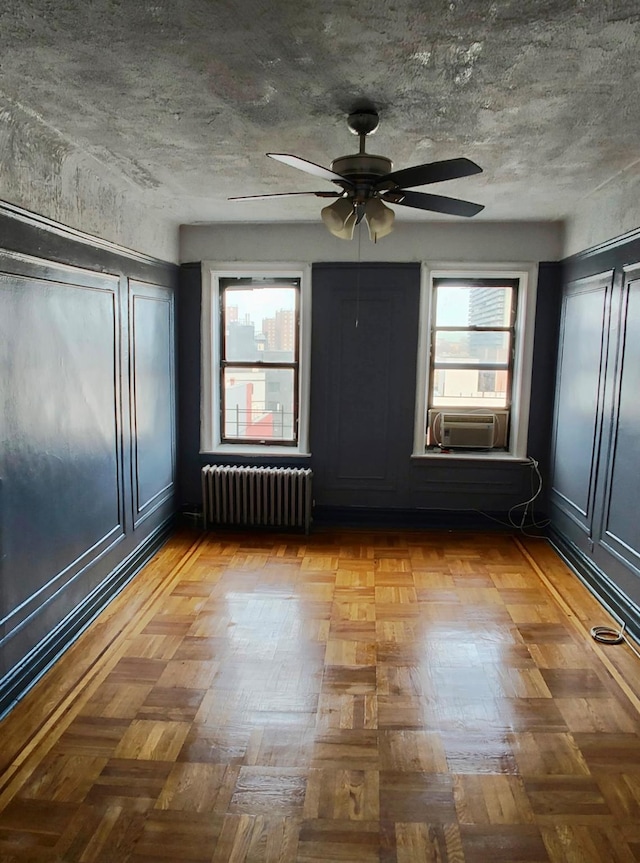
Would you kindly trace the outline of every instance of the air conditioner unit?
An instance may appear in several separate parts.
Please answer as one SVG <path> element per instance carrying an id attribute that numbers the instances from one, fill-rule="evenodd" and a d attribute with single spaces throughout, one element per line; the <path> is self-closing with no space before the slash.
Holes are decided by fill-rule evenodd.
<path id="1" fill-rule="evenodd" d="M 474 414 L 446 413 L 441 414 L 441 445 L 446 448 L 457 448 L 455 447 L 489 449 L 493 447 L 495 434 L 495 418 L 493 414 Z"/>
<path id="2" fill-rule="evenodd" d="M 427 446 L 439 445 L 446 448 L 466 448 L 475 449 L 504 448 L 508 445 L 509 411 L 505 409 L 474 411 L 455 410 L 446 408 L 436 409 L 429 409 Z"/>

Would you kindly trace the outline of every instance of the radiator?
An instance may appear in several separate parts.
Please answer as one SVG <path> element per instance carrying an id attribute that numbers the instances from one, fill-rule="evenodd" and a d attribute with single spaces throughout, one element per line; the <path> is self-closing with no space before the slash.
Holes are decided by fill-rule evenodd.
<path id="1" fill-rule="evenodd" d="M 312 470 L 308 469 L 206 465 L 202 470 L 203 511 L 205 528 L 211 525 L 254 525 L 296 527 L 303 527 L 308 534 L 310 526 L 312 502 Z"/>

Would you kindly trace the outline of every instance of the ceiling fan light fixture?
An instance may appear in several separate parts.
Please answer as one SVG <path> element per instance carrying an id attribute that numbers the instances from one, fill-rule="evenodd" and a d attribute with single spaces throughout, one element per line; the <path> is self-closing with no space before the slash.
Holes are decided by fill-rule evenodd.
<path id="1" fill-rule="evenodd" d="M 369 231 L 370 239 L 374 242 L 386 236 L 392 232 L 395 216 L 395 212 L 384 204 L 379 198 L 371 198 L 366 202 L 365 209 L 365 217 Z"/>
<path id="2" fill-rule="evenodd" d="M 347 198 L 340 198 L 333 203 L 321 209 L 321 217 L 326 227 L 332 235 L 338 238 L 348 240 L 352 239 L 356 222 L 356 214 L 354 210 L 352 201 Z"/>
<path id="3" fill-rule="evenodd" d="M 370 238 L 374 242 L 388 235 L 393 229 L 395 212 L 384 205 L 384 201 L 405 207 L 459 217 L 473 217 L 484 209 L 483 205 L 456 198 L 429 193 L 410 191 L 414 188 L 470 176 L 483 172 L 479 165 L 464 156 L 414 166 L 394 171 L 392 162 L 388 157 L 366 153 L 366 138 L 377 129 L 379 117 L 373 105 L 363 102 L 348 116 L 349 129 L 360 138 L 359 152 L 334 159 L 329 169 L 292 154 L 284 153 L 266 153 L 269 157 L 284 164 L 337 185 L 341 191 L 312 191 L 243 196 L 234 196 L 231 200 L 265 198 L 277 198 L 310 195 L 322 198 L 333 197 L 335 202 L 321 210 L 322 220 L 331 234 L 339 239 L 352 240 L 355 227 L 366 217 Z"/>

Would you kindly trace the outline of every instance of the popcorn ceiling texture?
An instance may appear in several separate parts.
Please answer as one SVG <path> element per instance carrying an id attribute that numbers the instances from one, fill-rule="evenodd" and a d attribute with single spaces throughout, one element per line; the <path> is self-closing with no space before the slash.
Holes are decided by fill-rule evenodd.
<path id="1" fill-rule="evenodd" d="M 324 165 L 358 147 L 344 120 L 358 98 L 370 99 L 381 112 L 380 130 L 368 141 L 368 150 L 391 157 L 396 167 L 465 155 L 485 168 L 482 175 L 433 187 L 433 191 L 485 203 L 480 220 L 567 220 L 574 245 L 582 236 L 634 229 L 640 221 L 637 204 L 623 192 L 638 176 L 640 8 L 636 0 L 545 0 L 386 0 L 291 2 L 186 0 L 182 2 L 5 0 L 0 11 L 3 47 L 0 62 L 0 197 L 82 229 L 148 251 L 174 257 L 178 223 L 213 222 L 317 221 L 318 199 L 305 198 L 229 204 L 227 196 L 332 187 L 264 157 L 266 151 L 291 152 Z M 597 201 L 606 188 L 607 222 L 584 225 L 586 211 L 598 215 Z M 443 220 L 438 215 L 397 207 L 398 220 Z"/>

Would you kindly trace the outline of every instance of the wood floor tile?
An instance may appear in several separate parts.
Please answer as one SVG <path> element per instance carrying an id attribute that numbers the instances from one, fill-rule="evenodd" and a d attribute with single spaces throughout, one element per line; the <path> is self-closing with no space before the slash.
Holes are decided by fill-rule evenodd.
<path id="1" fill-rule="evenodd" d="M 588 627 L 602 622 L 603 610 L 545 543 L 504 534 L 319 529 L 309 536 L 268 533 L 176 534 L 0 725 L 0 863 L 332 863 L 640 863 L 640 678 L 637 661 L 625 647 L 601 647 L 591 640 Z"/>
<path id="2" fill-rule="evenodd" d="M 287 817 L 278 818 L 250 815 L 236 815 L 226 814 L 211 863 L 236 863 L 236 861 L 247 861 L 247 863 L 295 863 L 297 856 L 299 823 L 297 819 Z"/>
<path id="3" fill-rule="evenodd" d="M 149 808 L 154 805 L 163 788 L 172 768 L 170 763 L 159 761 L 120 759 L 113 758 L 108 761 L 85 798 L 85 803 L 98 804 L 108 801 L 114 805 L 118 800 L 122 806 L 122 798 L 145 801 L 143 808 Z"/>
<path id="4" fill-rule="evenodd" d="M 573 732 L 596 732 L 605 733 L 628 732 L 633 733 L 638 727 L 638 720 L 630 706 L 613 697 L 602 698 L 598 697 L 594 699 L 586 698 L 557 698 L 556 703 L 567 724 L 568 728 Z"/>
<path id="5" fill-rule="evenodd" d="M 575 733 L 574 738 L 591 772 L 620 773 L 629 773 L 640 774 L 640 735 L 631 733 L 615 733 L 603 735 L 595 733 Z"/>
<path id="6" fill-rule="evenodd" d="M 123 718 L 107 716 L 86 716 L 82 715 L 75 719 L 61 736 L 54 747 L 56 751 L 71 754 L 85 754 L 91 756 L 109 757 L 113 755 L 121 740 L 130 728 L 130 720 Z"/>
<path id="7" fill-rule="evenodd" d="M 206 693 L 206 689 L 195 689 L 176 687 L 162 687 L 158 685 L 151 689 L 137 711 L 136 718 L 148 720 L 167 721 L 179 721 L 192 722 L 195 718 Z"/>
<path id="8" fill-rule="evenodd" d="M 387 729 L 379 731 L 379 755 L 380 769 L 386 771 L 401 772 L 447 773 L 448 767 L 445 747 L 441 734 L 423 729 L 403 729 Z"/>
<path id="9" fill-rule="evenodd" d="M 405 728 L 422 728 L 425 724 L 425 703 L 422 698 L 415 696 L 400 696 L 392 695 L 378 697 L 378 727 L 382 729 Z"/>
<path id="10" fill-rule="evenodd" d="M 134 656 L 125 656 L 119 660 L 112 672 L 108 676 L 107 681 L 115 683 L 134 683 L 138 684 L 147 683 L 155 684 L 165 670 L 166 663 L 162 660 L 150 658 Z"/>
<path id="11" fill-rule="evenodd" d="M 572 668 L 543 668 L 541 673 L 553 698 L 606 698 L 609 694 L 609 688 L 592 668 Z"/>
<path id="12" fill-rule="evenodd" d="M 300 829 L 297 862 L 302 863 L 353 863 L 379 863 L 380 859 L 379 825 L 377 821 L 370 822 L 356 821 L 343 821 L 335 819 L 318 819 L 310 818 L 303 821 Z"/>
<path id="13" fill-rule="evenodd" d="M 445 774 L 414 772 L 380 771 L 380 819 L 386 821 L 456 823 L 456 818 L 452 777 Z"/>
<path id="14" fill-rule="evenodd" d="M 266 815 L 275 814 L 291 816 L 302 815 L 307 780 L 306 771 L 291 768 L 241 767 L 233 794 L 229 806 L 229 812 L 234 813 L 259 814 Z"/>
<path id="15" fill-rule="evenodd" d="M 476 773 L 456 776 L 454 782 L 454 795 L 459 824 L 526 824 L 535 822 L 530 796 L 520 776 L 496 774 L 490 775 Z"/>
<path id="16" fill-rule="evenodd" d="M 174 761 L 179 753 L 190 728 L 190 722 L 134 720 L 130 725 L 120 741 L 114 752 L 114 757 L 126 759 L 169 761 Z"/>
<path id="17" fill-rule="evenodd" d="M 180 860 L 190 863 L 210 863 L 222 826 L 222 818 L 217 819 L 199 813 L 187 812 L 161 811 L 150 813 L 145 819 L 141 833 L 135 845 L 133 854 L 127 858 L 127 863 L 150 863 L 156 861 Z"/>
<path id="18" fill-rule="evenodd" d="M 25 799 L 15 798 L 0 814 L 0 839 L 4 842 L 19 844 L 20 838 L 32 834 L 37 845 L 52 846 L 61 835 L 73 817 L 76 808 L 72 802 L 55 802 L 51 800 L 37 799 Z"/>
<path id="19" fill-rule="evenodd" d="M 198 813 L 219 811 L 223 813 L 227 810 L 237 779 L 238 772 L 228 768 L 226 764 L 194 763 L 178 763 L 173 766 L 157 799 L 154 809 L 166 809 Z"/>
<path id="20" fill-rule="evenodd" d="M 317 735 L 313 753 L 312 766 L 317 767 L 348 767 L 352 769 L 371 769 L 377 767 L 379 758 L 378 747 L 378 734 L 376 730 L 358 729 L 331 729 Z"/>
<path id="21" fill-rule="evenodd" d="M 582 776 L 540 777 L 523 778 L 524 786 L 532 808 L 539 822 L 549 821 L 553 823 L 560 817 L 573 823 L 580 820 L 590 822 L 597 820 L 599 816 L 612 823 L 612 812 L 598 782 L 592 776 Z"/>
<path id="22" fill-rule="evenodd" d="M 379 821 L 379 774 L 377 770 L 355 769 L 341 769 L 337 767 L 314 768 L 310 770 L 303 814 L 305 818 L 318 818 L 342 821 Z"/>
<path id="23" fill-rule="evenodd" d="M 316 727 L 318 732 L 322 733 L 332 729 L 376 729 L 378 725 L 378 702 L 375 694 L 361 694 L 357 695 L 328 693 L 320 696 Z"/>
<path id="24" fill-rule="evenodd" d="M 131 853 L 142 833 L 145 821 L 145 814 L 132 810 L 124 812 L 119 806 L 108 807 L 104 812 L 91 807 L 83 806 L 77 811 L 76 815 L 51 851 L 52 856 L 34 857 L 32 861 L 39 860 L 58 863 L 72 863 L 77 860 L 83 863 L 104 863 L 115 860 L 129 860 Z M 21 853 L 14 858 L 21 863 L 31 863 L 31 857 Z"/>
<path id="25" fill-rule="evenodd" d="M 465 863 L 515 863 L 548 863 L 549 858 L 544 840 L 539 828 L 533 825 L 492 825 L 486 826 L 462 825 L 460 829 Z"/>
<path id="26" fill-rule="evenodd" d="M 460 861 L 464 859 L 459 828 L 457 824 L 425 823 L 409 823 L 397 822 L 395 828 L 391 846 L 395 852 L 393 859 L 399 863 L 414 863 L 419 860 L 431 863 L 440 863 L 440 861 Z M 385 854 L 383 859 L 391 859 L 389 855 Z"/>
<path id="27" fill-rule="evenodd" d="M 551 774 L 564 775 L 586 775 L 590 772 L 583 754 L 579 748 L 573 735 L 569 733 L 536 733 L 526 732 L 512 735 L 511 743 L 519 771 L 524 776 L 538 776 Z"/>
<path id="28" fill-rule="evenodd" d="M 640 773 L 636 772 L 632 774 L 613 775 L 609 774 L 598 774 L 597 783 L 610 810 L 618 822 L 626 821 L 640 825 Z"/>
<path id="29" fill-rule="evenodd" d="M 242 724 L 193 724 L 188 732 L 178 756 L 177 760 L 191 763 L 232 764 L 239 764 L 243 763 L 252 731 L 252 726 L 246 722 Z"/>
<path id="30" fill-rule="evenodd" d="M 592 826 L 568 824 L 570 825 L 559 825 L 553 828 L 542 828 L 543 837 L 552 863 L 581 863 L 586 860 L 603 861 L 610 863 L 628 863 L 633 860 L 633 851 L 621 837 L 619 831 L 615 828 L 603 828 Z"/>
<path id="31" fill-rule="evenodd" d="M 507 734 L 482 732 L 478 733 L 466 732 L 462 733 L 442 732 L 441 737 L 446 761 L 449 772 L 456 774 L 472 774 L 481 773 L 510 775 L 518 772 L 516 758 Z"/>
<path id="32" fill-rule="evenodd" d="M 84 799 L 108 762 L 108 758 L 75 754 L 71 755 L 53 751 L 36 768 L 20 791 L 18 797 L 28 799 L 39 799 L 60 802 L 81 803 Z"/>

